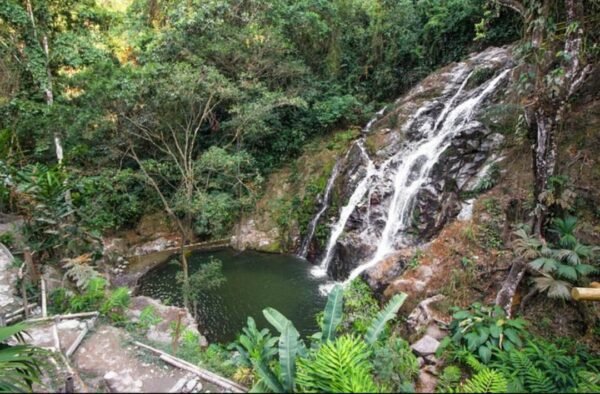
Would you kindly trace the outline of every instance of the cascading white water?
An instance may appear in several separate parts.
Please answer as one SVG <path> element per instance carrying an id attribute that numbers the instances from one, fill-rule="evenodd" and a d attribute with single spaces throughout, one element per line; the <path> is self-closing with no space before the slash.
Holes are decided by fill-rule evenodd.
<path id="1" fill-rule="evenodd" d="M 351 272 L 345 283 L 349 283 L 367 269 L 375 265 L 387 255 L 395 250 L 397 244 L 403 241 L 396 235 L 407 226 L 411 214 L 416 195 L 429 178 L 430 172 L 442 153 L 447 149 L 451 142 L 451 138 L 466 124 L 471 120 L 474 112 L 487 96 L 492 93 L 501 81 L 506 77 L 510 70 L 504 70 L 475 95 L 466 99 L 456 106 L 452 107 L 465 87 L 470 75 L 465 79 L 456 93 L 450 100 L 429 130 L 424 130 L 425 138 L 419 141 L 408 151 L 401 152 L 402 156 L 394 177 L 394 193 L 387 214 L 386 224 L 375 253 L 366 263 L 360 265 Z M 393 162 L 393 158 L 385 164 Z"/>
<path id="2" fill-rule="evenodd" d="M 366 125 L 363 130 L 363 132 L 368 132 L 376 121 L 384 114 L 386 109 L 387 109 L 387 106 L 385 106 L 375 114 L 375 115 Z"/>
<path id="3" fill-rule="evenodd" d="M 331 174 L 328 180 L 324 194 L 322 200 L 321 208 L 311 220 L 307 228 L 307 234 L 301 245 L 298 255 L 299 257 L 306 258 L 309 248 L 310 244 L 312 240 L 318 223 L 322 215 L 327 209 L 329 206 L 329 202 L 335 181 L 338 175 L 340 168 L 340 162 L 338 161 L 334 166 Z"/>
<path id="4" fill-rule="evenodd" d="M 329 264 L 332 258 L 336 243 L 342 233 L 347 222 L 350 216 L 362 199 L 369 188 L 371 183 L 371 178 L 376 174 L 377 170 L 374 164 L 369 157 L 363 146 L 363 140 L 361 139 L 355 144 L 360 148 L 363 155 L 367 161 L 367 167 L 365 175 L 357 185 L 347 204 L 343 207 L 338 221 L 332 228 L 325 254 L 325 256 L 319 266 L 316 267 L 311 271 L 314 276 L 321 277 L 326 275 Z"/>

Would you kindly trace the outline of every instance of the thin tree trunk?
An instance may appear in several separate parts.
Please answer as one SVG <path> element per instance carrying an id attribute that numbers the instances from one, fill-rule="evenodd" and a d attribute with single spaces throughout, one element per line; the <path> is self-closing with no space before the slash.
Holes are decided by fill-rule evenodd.
<path id="1" fill-rule="evenodd" d="M 506 313 L 509 318 L 512 316 L 512 307 L 515 294 L 518 287 L 525 273 L 526 265 L 522 260 L 517 260 L 512 263 L 511 268 L 507 277 L 503 283 L 501 289 L 497 294 L 495 304 L 501 307 Z"/>
<path id="2" fill-rule="evenodd" d="M 185 251 L 185 247 L 186 237 L 183 232 L 181 235 L 181 243 L 180 248 L 181 260 L 183 276 L 184 285 L 182 286 L 183 292 L 183 300 L 185 308 L 189 309 L 189 277 L 187 257 Z"/>

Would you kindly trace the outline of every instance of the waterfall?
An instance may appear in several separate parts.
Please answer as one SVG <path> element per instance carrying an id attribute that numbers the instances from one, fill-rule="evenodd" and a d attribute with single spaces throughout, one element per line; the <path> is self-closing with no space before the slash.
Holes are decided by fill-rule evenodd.
<path id="1" fill-rule="evenodd" d="M 367 169 L 365 175 L 357 185 L 347 204 L 342 208 L 339 219 L 332 228 L 326 249 L 325 256 L 319 266 L 313 268 L 312 273 L 318 277 L 326 276 L 328 267 L 333 255 L 337 241 L 342 233 L 349 218 L 363 198 L 370 186 L 371 178 L 376 174 L 377 170 L 363 146 L 363 138 L 356 143 L 361 150 L 361 152 L 367 161 Z"/>
<path id="2" fill-rule="evenodd" d="M 350 274 L 346 282 L 347 284 L 367 269 L 375 265 L 387 255 L 397 249 L 397 245 L 402 244 L 403 239 L 398 233 L 408 227 L 416 195 L 429 178 L 430 172 L 442 153 L 450 146 L 452 138 L 471 120 L 477 108 L 509 73 L 511 69 L 506 69 L 469 97 L 454 107 L 455 102 L 462 93 L 472 73 L 468 75 L 435 121 L 433 127 L 428 130 L 424 130 L 424 138 L 396 156 L 401 161 L 394 175 L 394 193 L 387 214 L 387 220 L 375 253 L 370 260 L 354 269 Z M 385 164 L 393 162 L 394 157 Z"/>
<path id="3" fill-rule="evenodd" d="M 378 111 L 375 115 L 366 125 L 363 130 L 364 133 L 369 132 L 374 123 L 378 121 L 381 116 L 383 116 L 387 107 L 388 106 L 384 106 L 381 110 Z"/>
<path id="4" fill-rule="evenodd" d="M 311 220 L 307 228 L 307 233 L 301 245 L 298 255 L 299 257 L 306 258 L 310 244 L 312 240 L 318 223 L 322 215 L 327 209 L 329 207 L 329 203 L 334 184 L 340 169 L 340 162 L 338 161 L 334 166 L 331 174 L 328 180 L 324 194 L 322 200 L 321 207 L 314 217 Z"/>

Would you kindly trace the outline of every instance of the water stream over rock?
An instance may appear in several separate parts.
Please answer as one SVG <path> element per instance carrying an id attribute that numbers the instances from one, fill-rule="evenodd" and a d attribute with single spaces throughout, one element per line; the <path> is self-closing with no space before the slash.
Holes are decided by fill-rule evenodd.
<path id="1" fill-rule="evenodd" d="M 498 100 L 500 88 L 508 79 L 512 64 L 509 50 L 505 48 L 491 48 L 460 63 L 448 67 L 426 79 L 405 96 L 397 101 L 384 117 L 383 109 L 369 123 L 341 163 L 340 178 L 336 183 L 338 195 L 348 195 L 333 225 L 319 265 L 312 270 L 315 276 L 328 275 L 337 281 L 352 280 L 391 254 L 405 247 L 425 242 L 435 235 L 447 221 L 455 217 L 461 210 L 459 195 L 464 191 L 502 142 L 502 136 L 491 132 L 478 118 L 488 103 Z"/>
<path id="2" fill-rule="evenodd" d="M 339 162 L 337 162 L 332 169 L 332 173 L 329 178 L 326 187 L 322 200 L 320 209 L 310 222 L 307 228 L 307 234 L 304 239 L 301 245 L 298 255 L 299 257 L 306 258 L 312 240 L 317 226 L 322 215 L 327 209 L 329 206 L 330 201 L 331 193 L 333 189 L 334 183 L 339 173 L 340 167 Z"/>

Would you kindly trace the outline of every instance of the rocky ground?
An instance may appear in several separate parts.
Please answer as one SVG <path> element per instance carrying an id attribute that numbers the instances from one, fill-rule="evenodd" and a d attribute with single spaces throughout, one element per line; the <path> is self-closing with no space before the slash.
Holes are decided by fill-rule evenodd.
<path id="1" fill-rule="evenodd" d="M 170 327 L 180 313 L 184 313 L 182 320 L 182 330 L 190 330 L 199 335 L 194 319 L 181 308 L 165 306 L 154 300 L 146 297 L 134 297 L 127 314 L 132 323 L 136 322 L 144 309 L 151 306 L 155 312 L 157 322 L 142 332 L 135 335 L 124 328 L 104 323 L 93 324 L 96 318 L 62 320 L 56 325 L 61 351 L 65 354 L 86 326 L 92 327 L 68 362 L 75 374 L 75 387 L 77 391 L 86 392 L 221 392 L 219 388 L 185 370 L 173 367 L 160 360 L 158 356 L 136 346 L 133 340 L 140 340 L 153 345 L 171 344 Z M 55 356 L 49 358 L 49 363 L 55 368 L 48 368 L 39 391 L 55 391 L 61 389 L 69 373 L 63 358 L 59 357 L 54 353 L 49 353 Z M 28 330 L 28 342 L 36 346 L 50 349 L 56 346 L 53 332 L 54 320 L 35 323 Z M 201 341 L 198 345 L 198 351 L 201 351 L 201 345 L 206 345 L 205 341 L 200 335 Z"/>

